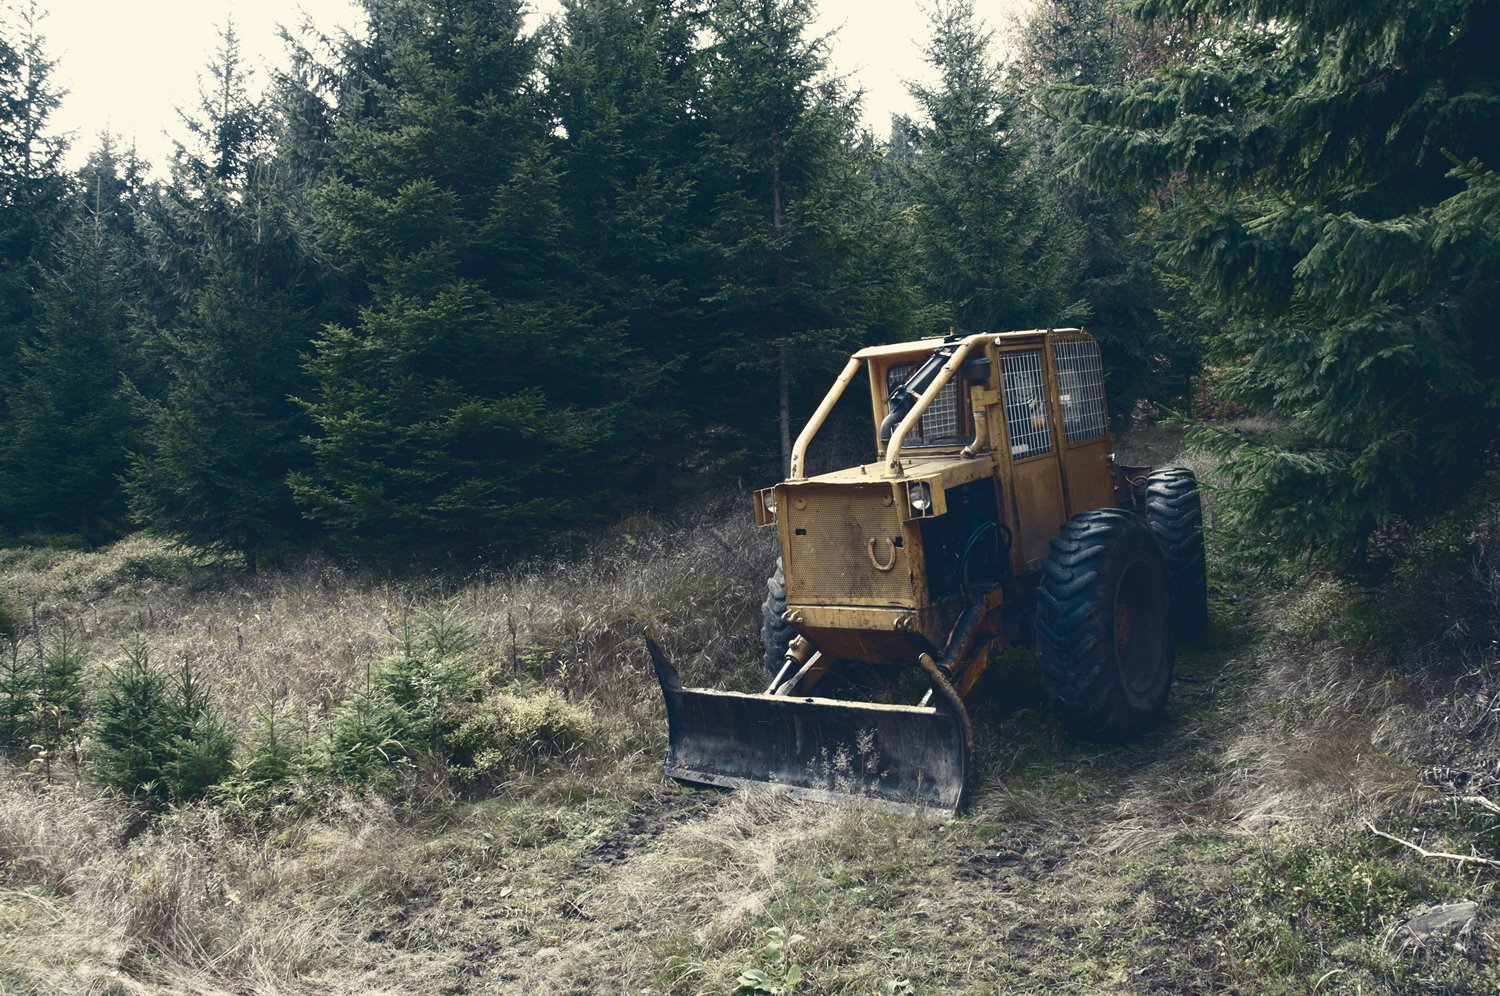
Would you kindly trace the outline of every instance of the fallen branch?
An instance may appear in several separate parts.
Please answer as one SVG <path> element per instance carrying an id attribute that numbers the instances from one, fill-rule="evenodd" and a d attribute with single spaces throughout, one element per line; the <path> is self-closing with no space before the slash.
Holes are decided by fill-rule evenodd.
<path id="1" fill-rule="evenodd" d="M 1366 820 L 1366 826 L 1374 835 L 1394 842 L 1415 851 L 1425 858 L 1436 858 L 1486 866 L 1500 868 L 1500 861 L 1479 856 L 1430 851 L 1417 844 L 1384 832 L 1376 828 L 1370 821 Z"/>
<path id="2" fill-rule="evenodd" d="M 1481 795 L 1472 795 L 1468 796 L 1460 797 L 1460 801 L 1472 804 L 1477 805 L 1495 814 L 1500 814 L 1500 805 Z"/>
<path id="3" fill-rule="evenodd" d="M 1500 805 L 1483 795 L 1463 795 L 1445 794 L 1440 796 L 1421 800 L 1420 805 L 1431 808 L 1436 807 L 1446 807 L 1460 803 L 1478 806 L 1492 813 L 1500 815 Z"/>

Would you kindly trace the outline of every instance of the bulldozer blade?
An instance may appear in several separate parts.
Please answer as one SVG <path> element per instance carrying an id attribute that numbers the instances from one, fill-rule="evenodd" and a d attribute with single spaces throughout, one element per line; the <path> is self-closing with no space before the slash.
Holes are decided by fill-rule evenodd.
<path id="1" fill-rule="evenodd" d="M 967 716 L 953 712 L 964 707 L 956 697 L 942 708 L 743 693 L 683 687 L 677 671 L 648 633 L 646 642 L 665 699 L 670 740 L 664 766 L 667 775 L 682 782 L 722 787 L 770 789 L 821 802 L 880 809 L 925 810 L 936 815 L 955 815 L 966 803 L 971 771 Z"/>

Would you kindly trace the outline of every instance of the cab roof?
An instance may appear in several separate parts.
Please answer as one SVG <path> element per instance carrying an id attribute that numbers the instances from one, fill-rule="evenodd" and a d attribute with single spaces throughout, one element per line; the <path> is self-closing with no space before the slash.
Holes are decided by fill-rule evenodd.
<path id="1" fill-rule="evenodd" d="M 855 359 L 867 359 L 894 356 L 934 349 L 943 344 L 945 337 L 932 337 L 919 340 L 866 347 L 852 354 Z M 1022 330 L 996 333 L 988 332 L 973 335 L 994 336 L 1000 346 L 1029 344 L 1044 337 L 1050 333 L 1063 333 L 1074 334 L 1084 332 L 1080 327 Z"/>

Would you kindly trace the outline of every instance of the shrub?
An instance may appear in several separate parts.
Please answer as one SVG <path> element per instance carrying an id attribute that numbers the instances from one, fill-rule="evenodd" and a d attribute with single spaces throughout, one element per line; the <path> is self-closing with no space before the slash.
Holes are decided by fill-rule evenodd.
<path id="1" fill-rule="evenodd" d="M 586 708 L 568 702 L 554 692 L 548 690 L 528 695 L 504 693 L 489 697 L 475 709 L 453 734 L 450 769 L 459 781 L 473 787 L 494 785 L 515 772 L 534 771 L 549 760 L 572 754 L 598 734 L 594 714 Z"/>

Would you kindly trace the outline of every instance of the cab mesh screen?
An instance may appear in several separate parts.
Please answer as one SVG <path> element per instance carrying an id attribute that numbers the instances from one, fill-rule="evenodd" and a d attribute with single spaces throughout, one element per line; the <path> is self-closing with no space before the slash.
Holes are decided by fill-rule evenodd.
<path id="1" fill-rule="evenodd" d="M 1046 393 L 1041 350 L 1030 350 L 1001 354 L 1004 393 L 1013 459 L 1020 459 L 1049 452 L 1052 446 L 1046 401 Z"/>
<path id="2" fill-rule="evenodd" d="M 1054 361 L 1058 377 L 1059 397 L 1066 441 L 1071 444 L 1100 438 L 1106 433 L 1106 418 L 1100 354 L 1097 344 L 1087 340 L 1055 340 L 1053 344 Z"/>

